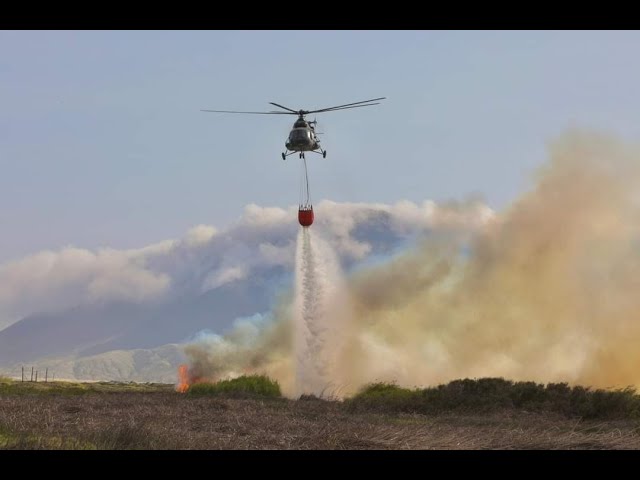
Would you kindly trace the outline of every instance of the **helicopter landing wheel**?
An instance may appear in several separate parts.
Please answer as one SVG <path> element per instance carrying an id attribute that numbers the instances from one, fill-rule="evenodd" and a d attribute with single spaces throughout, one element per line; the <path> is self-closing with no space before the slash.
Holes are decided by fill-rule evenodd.
<path id="1" fill-rule="evenodd" d="M 326 158 L 327 151 L 325 149 L 322 154 L 323 158 Z"/>
<path id="2" fill-rule="evenodd" d="M 286 157 L 285 153 L 280 154 L 282 155 L 282 159 L 285 160 L 286 158 Z"/>

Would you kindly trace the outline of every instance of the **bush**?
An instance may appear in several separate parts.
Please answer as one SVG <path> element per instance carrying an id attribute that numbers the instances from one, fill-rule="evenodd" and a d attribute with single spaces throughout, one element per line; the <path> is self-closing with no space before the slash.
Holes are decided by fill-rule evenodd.
<path id="1" fill-rule="evenodd" d="M 201 395 L 222 396 L 238 398 L 264 397 L 271 398 L 277 398 L 281 397 L 280 385 L 266 376 L 258 375 L 244 376 L 228 380 L 223 380 L 216 383 L 196 383 L 189 388 L 188 393 L 194 395 Z"/>
<path id="2" fill-rule="evenodd" d="M 640 397 L 630 388 L 615 391 L 595 390 L 579 386 L 570 387 L 565 383 L 538 384 L 534 382 L 513 382 L 500 378 L 459 379 L 440 386 L 412 390 L 399 387 L 393 384 L 377 383 L 366 386 L 346 403 L 349 408 L 359 410 L 406 412 L 428 414 L 434 414 L 453 411 L 460 412 L 479 413 L 509 409 L 520 409 L 533 411 L 561 413 L 567 416 L 589 418 L 637 418 L 640 414 Z"/>
<path id="3" fill-rule="evenodd" d="M 406 412 L 416 411 L 420 406 L 420 392 L 400 387 L 394 384 L 381 382 L 372 384 L 366 386 L 352 399 L 348 401 L 349 406 L 359 409 L 363 409 L 384 410 Z"/>
<path id="4" fill-rule="evenodd" d="M 439 386 L 435 388 L 427 388 L 422 391 L 423 397 L 437 403 L 438 410 L 449 409 L 483 411 L 492 410 L 498 407 L 510 407 L 513 403 L 510 397 L 513 387 L 513 382 L 498 378 L 483 378 L 478 380 L 465 379 L 452 381 L 448 384 Z"/>
<path id="5" fill-rule="evenodd" d="M 640 397 L 636 394 L 634 389 L 630 388 L 612 391 L 598 390 L 593 391 L 580 387 L 574 387 L 570 395 L 570 399 L 569 410 L 570 414 L 577 415 L 586 418 L 636 417 L 640 411 Z"/>

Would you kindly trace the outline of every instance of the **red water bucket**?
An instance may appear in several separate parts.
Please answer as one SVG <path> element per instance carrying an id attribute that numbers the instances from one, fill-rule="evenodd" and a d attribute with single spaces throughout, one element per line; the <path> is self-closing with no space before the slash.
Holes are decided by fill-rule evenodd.
<path id="1" fill-rule="evenodd" d="M 302 207 L 302 205 L 299 209 L 298 218 L 299 222 L 302 227 L 308 227 L 312 225 L 314 220 L 314 214 L 312 206 L 308 206 Z"/>

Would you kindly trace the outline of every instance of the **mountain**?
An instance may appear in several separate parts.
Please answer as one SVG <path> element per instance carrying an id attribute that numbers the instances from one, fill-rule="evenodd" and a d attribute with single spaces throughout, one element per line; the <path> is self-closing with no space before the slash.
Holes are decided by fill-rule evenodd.
<path id="1" fill-rule="evenodd" d="M 27 361 L 31 359 L 69 355 L 86 356 L 94 355 L 112 350 L 151 348 L 166 344 L 183 342 L 202 330 L 224 332 L 238 318 L 270 310 L 277 293 L 284 273 L 280 267 L 255 272 L 252 276 L 192 297 L 188 296 L 150 305 L 120 302 L 76 307 L 60 312 L 31 315 L 0 331 L 0 365 Z"/>

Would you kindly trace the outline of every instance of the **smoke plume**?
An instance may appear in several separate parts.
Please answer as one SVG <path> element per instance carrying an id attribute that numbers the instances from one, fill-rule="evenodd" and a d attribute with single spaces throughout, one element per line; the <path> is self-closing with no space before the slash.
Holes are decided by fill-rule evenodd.
<path id="1" fill-rule="evenodd" d="M 56 250 L 48 250 L 0 264 L 0 330 L 32 314 L 66 310 L 81 305 L 114 302 L 133 302 L 143 305 L 169 301 L 173 298 L 194 297 L 205 292 L 257 275 L 266 268 L 279 267 L 291 271 L 294 267 L 297 224 L 294 220 L 298 207 L 285 209 L 249 204 L 237 221 L 222 229 L 207 225 L 197 225 L 180 238 L 167 240 L 137 249 L 124 250 L 101 248 L 94 251 L 71 246 Z M 327 241 L 342 261 L 354 263 L 381 252 L 405 236 L 419 233 L 427 229 L 466 228 L 479 225 L 493 214 L 490 208 L 478 201 L 438 205 L 429 200 L 420 204 L 404 201 L 391 205 L 323 201 L 315 208 L 318 218 L 315 226 L 322 230 Z"/>
<path id="2" fill-rule="evenodd" d="M 371 381 L 393 381 L 406 386 L 429 385 L 464 377 L 501 376 L 516 380 L 564 381 L 602 387 L 640 386 L 640 249 L 640 149 L 606 136 L 580 132 L 569 132 L 550 145 L 550 160 L 538 171 L 531 189 L 478 230 L 450 229 L 429 234 L 417 246 L 374 266 L 352 273 L 339 293 L 348 296 L 352 311 L 344 329 L 334 323 L 329 325 L 342 340 L 343 349 L 336 354 L 340 367 L 332 380 L 344 395 Z M 215 344 L 193 343 L 187 351 L 202 377 L 214 378 L 246 372 L 262 372 L 277 378 L 289 395 L 295 395 L 292 299 L 287 299 L 270 319 L 245 336 L 241 327 Z"/>

